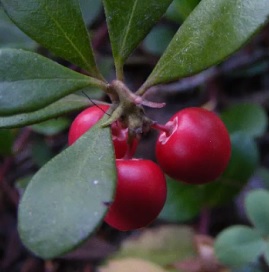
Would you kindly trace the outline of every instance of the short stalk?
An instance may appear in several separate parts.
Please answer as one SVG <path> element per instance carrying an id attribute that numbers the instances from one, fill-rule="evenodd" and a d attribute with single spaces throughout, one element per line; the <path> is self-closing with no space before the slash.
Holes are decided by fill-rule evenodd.
<path id="1" fill-rule="evenodd" d="M 165 125 L 159 124 L 155 122 L 151 125 L 152 128 L 166 133 L 166 136 L 169 136 L 172 132 L 172 126 L 168 125 Z"/>

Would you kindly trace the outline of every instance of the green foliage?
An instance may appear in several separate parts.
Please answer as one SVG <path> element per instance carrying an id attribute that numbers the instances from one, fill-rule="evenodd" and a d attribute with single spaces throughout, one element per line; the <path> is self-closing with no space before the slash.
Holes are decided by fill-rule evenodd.
<path id="1" fill-rule="evenodd" d="M 81 110 L 91 105 L 91 102 L 87 98 L 76 95 L 69 95 L 39 110 L 32 112 L 19 114 L 8 116 L 0 116 L 0 128 L 11 128 L 20 127 L 37 123 L 53 118 L 57 117 L 70 112 L 77 110 Z"/>
<path id="2" fill-rule="evenodd" d="M 83 20 L 78 1 L 76 0 L 67 0 L 62 4 L 53 0 L 43 0 L 35 1 L 27 0 L 23 1 L 17 0 L 1 0 L 2 5 L 10 17 L 16 25 L 33 39 L 59 56 L 85 69 L 90 72 L 92 76 L 100 77 L 99 73 L 95 64 L 94 58 L 88 34 L 85 26 Z"/>
<path id="3" fill-rule="evenodd" d="M 171 179 L 171 178 L 167 177 L 167 199 L 164 207 L 159 217 L 159 218 L 170 221 L 175 222 L 183 222 L 191 219 L 198 215 L 202 208 L 203 198 L 203 194 L 201 186 L 195 186 L 187 184 L 182 183 Z"/>
<path id="4" fill-rule="evenodd" d="M 260 232 L 262 236 L 269 236 L 269 215 L 268 211 L 269 205 L 269 192 L 261 189 L 252 192 L 248 194 L 245 201 L 245 205 L 246 211 L 250 220 L 256 229 Z"/>
<path id="5" fill-rule="evenodd" d="M 269 219 L 268 215 L 269 201 L 268 203 L 269 196 L 269 192 L 262 189 L 258 189 L 248 193 L 245 200 L 245 205 L 247 216 L 253 224 L 253 228 L 242 226 L 237 226 L 229 227 L 218 235 L 215 244 L 215 248 L 218 259 L 225 265 L 233 266 L 242 266 L 255 261 L 259 257 L 263 254 L 265 258 L 266 262 L 268 262 L 268 251 L 269 245 L 268 241 L 269 233 L 268 231 L 269 227 Z M 237 259 L 233 257 L 237 255 Z"/>
<path id="6" fill-rule="evenodd" d="M 264 248 L 264 242 L 257 231 L 248 227 L 244 226 L 233 226 L 223 231 L 218 237 L 215 243 L 215 251 L 219 260 L 223 263 L 230 266 L 241 266 L 247 263 L 255 261 L 262 252 Z"/>
<path id="7" fill-rule="evenodd" d="M 263 135 L 266 130 L 267 125 L 268 121 L 267 115 L 265 111 L 261 106 L 254 104 L 247 103 L 243 103 L 239 105 L 235 105 L 224 111 L 221 115 L 222 119 L 230 133 L 237 132 L 243 132 L 247 134 L 252 137 L 257 137 Z"/>
<path id="8" fill-rule="evenodd" d="M 70 0 L 62 2 L 50 0 L 0 0 L 1 4 L 14 23 L 29 36 L 57 56 L 89 72 L 92 77 L 77 73 L 35 53 L 14 49 L 0 49 L 0 128 L 13 128 L 39 123 L 75 110 L 80 110 L 91 104 L 87 98 L 71 94 L 75 92 L 87 91 L 87 95 L 100 97 L 100 89 L 107 91 L 107 84 L 97 68 L 88 32 L 83 20 L 89 25 L 96 19 L 101 9 L 101 0 L 84 1 Z M 154 54 L 161 54 L 167 46 L 167 49 L 138 93 L 143 94 L 148 87 L 173 80 L 196 73 L 223 60 L 242 46 L 264 25 L 269 15 L 269 0 L 204 0 L 192 11 L 199 1 L 175 0 L 173 4 L 182 18 L 188 17 L 168 45 L 173 33 L 159 27 L 148 33 L 166 11 L 172 0 L 154 1 L 156 0 L 143 1 L 103 0 L 115 65 L 118 79 L 123 79 L 123 66 L 127 59 L 143 39 L 147 36 L 143 46 Z M 63 254 L 75 248 L 91 235 L 101 223 L 107 209 L 106 203 L 112 201 L 116 177 L 114 155 L 109 128 L 101 128 L 100 122 L 73 145 L 48 162 L 51 154 L 38 140 L 33 147 L 33 157 L 38 166 L 46 163 L 31 180 L 24 193 L 19 208 L 19 230 L 22 241 L 35 254 L 44 258 L 52 258 Z M 212 184 L 195 187 L 168 180 L 168 201 L 160 217 L 174 221 L 185 221 L 198 214 L 202 207 L 219 205 L 235 196 L 246 182 L 257 166 L 258 160 L 257 146 L 252 138 L 263 135 L 267 122 L 263 109 L 253 105 L 235 106 L 221 115 L 230 130 L 233 149 L 232 158 L 227 169 L 221 178 Z M 189 231 L 169 229 L 169 232 L 158 233 L 161 243 L 146 238 L 148 249 L 143 251 L 138 244 L 122 252 L 123 256 L 131 248 L 140 257 L 156 258 L 163 265 L 176 260 L 185 252 L 193 252 L 193 247 L 189 248 L 191 235 Z M 261 253 L 260 247 L 265 244 L 258 231 L 243 227 L 238 227 L 222 235 L 216 247 L 223 261 L 233 264 L 226 249 L 231 248 L 233 253 L 239 253 L 236 265 L 253 260 Z M 0 47 L 12 46 L 32 49 L 36 45 L 17 30 L 14 25 L 0 14 L 0 33 L 5 39 L 6 44 L 1 43 Z M 253 203 L 256 195 L 249 197 L 248 204 L 250 217 L 254 224 L 261 232 L 265 232 L 267 221 L 257 223 L 266 209 L 259 210 Z M 46 135 L 53 135 L 66 127 L 66 122 L 54 124 L 50 121 L 31 128 Z M 2 155 L 10 154 L 13 141 L 10 130 L 0 130 L 0 151 Z M 248 245 L 245 256 L 242 255 L 242 245 Z M 268 204 L 262 196 L 257 203 Z M 266 244 L 265 257 L 268 261 L 268 244 Z M 231 243 L 237 241 L 237 246 Z"/>
<path id="9" fill-rule="evenodd" d="M 153 85 L 167 82 L 191 75 L 200 71 L 223 60 L 247 42 L 252 35 L 266 23 L 269 13 L 269 1 L 265 0 L 255 1 L 255 3 L 251 0 L 202 0 L 179 29 L 142 88 L 141 91 L 146 89 Z"/>
<path id="10" fill-rule="evenodd" d="M 33 111 L 42 108 L 59 99 L 77 90 L 90 85 L 94 85 L 97 80 L 75 72 L 35 53 L 14 49 L 2 49 L 0 52 L 0 63 L 3 63 L 0 67 L 0 97 L 2 97 L 0 103 L 0 115 L 9 115 Z"/>
<path id="11" fill-rule="evenodd" d="M 106 203 L 108 203 L 112 200 L 115 184 L 116 175 L 112 143 L 109 128 L 101 128 L 100 121 L 73 145 L 58 155 L 41 168 L 33 178 L 24 193 L 19 208 L 19 231 L 21 238 L 25 245 L 37 255 L 44 258 L 51 258 L 63 254 L 77 246 L 89 236 L 101 222 L 107 209 Z"/>
<path id="12" fill-rule="evenodd" d="M 132 0 L 128 1 L 122 0 L 103 0 L 110 37 L 112 49 L 118 76 L 121 76 L 123 64 L 128 57 L 132 52 L 148 33 L 149 31 L 165 12 L 169 5 L 171 4 L 172 0 L 164 0 L 160 1 L 150 0 L 145 1 L 143 0 Z"/>
<path id="13" fill-rule="evenodd" d="M 232 153 L 230 161 L 226 169 L 221 177 L 217 181 L 203 186 L 204 196 L 205 196 L 204 203 L 208 206 L 214 207 L 224 203 L 232 199 L 240 192 L 247 182 L 258 166 L 259 162 L 259 154 L 257 146 L 253 139 L 247 135 L 243 133 L 231 133 Z"/>

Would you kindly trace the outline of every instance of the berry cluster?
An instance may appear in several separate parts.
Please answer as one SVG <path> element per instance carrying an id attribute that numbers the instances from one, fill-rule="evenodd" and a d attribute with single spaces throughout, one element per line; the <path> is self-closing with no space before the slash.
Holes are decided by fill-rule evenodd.
<path id="1" fill-rule="evenodd" d="M 156 157 L 159 165 L 149 160 L 131 158 L 135 151 L 137 140 L 129 148 L 128 141 L 128 129 L 122 127 L 118 121 L 114 122 L 111 126 L 112 137 L 115 151 L 116 160 L 117 178 L 118 176 L 115 198 L 108 211 L 104 221 L 111 226 L 121 231 L 131 230 L 143 227 L 149 224 L 157 217 L 164 205 L 166 198 L 166 182 L 164 173 L 177 180 L 191 184 L 204 184 L 212 181 L 218 178 L 227 166 L 231 153 L 231 145 L 229 135 L 225 126 L 221 120 L 214 113 L 204 109 L 192 107 L 194 108 L 187 108 L 178 112 L 164 125 L 153 124 L 152 127 L 162 130 L 156 142 Z M 73 122 L 70 128 L 68 141 L 71 146 L 77 139 L 103 117 L 104 113 L 108 110 L 109 106 L 105 105 L 93 106 L 85 110 L 78 115 Z"/>

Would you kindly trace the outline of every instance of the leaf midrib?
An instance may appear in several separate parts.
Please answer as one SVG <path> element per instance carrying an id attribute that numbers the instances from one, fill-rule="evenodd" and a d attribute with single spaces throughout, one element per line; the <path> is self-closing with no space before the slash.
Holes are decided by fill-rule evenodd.
<path id="1" fill-rule="evenodd" d="M 130 16 L 128 16 L 130 19 L 126 28 L 125 29 L 121 45 L 120 52 L 122 53 L 124 50 L 128 35 L 129 31 L 131 27 L 132 22 L 134 15 L 134 11 L 135 11 L 137 6 L 138 0 L 135 0 L 133 7 L 130 12 Z"/>
<path id="2" fill-rule="evenodd" d="M 88 62 L 84 55 L 81 52 L 76 46 L 66 33 L 62 27 L 56 19 L 50 14 L 48 8 L 47 10 L 47 5 L 45 5 L 44 8 L 49 18 L 53 19 L 52 20 L 58 28 L 62 33 L 66 39 L 71 45 L 74 49 L 79 55 L 88 69 L 91 70 L 91 66 L 89 66 Z"/>

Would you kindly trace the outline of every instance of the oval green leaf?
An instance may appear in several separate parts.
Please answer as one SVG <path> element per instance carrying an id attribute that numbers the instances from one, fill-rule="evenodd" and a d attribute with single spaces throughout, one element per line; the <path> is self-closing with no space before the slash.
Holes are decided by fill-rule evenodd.
<path id="1" fill-rule="evenodd" d="M 153 26 L 161 17 L 165 12 L 173 0 L 164 0 L 160 1 L 152 0 L 131 0 L 127 1 L 123 0 L 103 0 L 111 43 L 117 72 L 118 75 L 121 75 L 124 62 L 133 51 L 148 33 Z"/>
<path id="2" fill-rule="evenodd" d="M 80 9 L 78 0 L 65 0 L 64 2 L 51 0 L 40 0 L 36 1 L 28 0 L 0 0 L 3 6 L 9 16 L 18 27 L 33 39 L 50 50 L 55 54 L 85 69 L 90 72 L 92 76 L 99 77 L 99 73 L 96 66 L 87 30 L 84 23 Z"/>
<path id="3" fill-rule="evenodd" d="M 230 133 L 237 132 L 239 131 L 244 132 L 253 137 L 260 136 L 265 133 L 267 126 L 268 120 L 267 115 L 264 109 L 260 105 L 247 103 L 243 103 L 241 104 L 235 105 L 229 108 L 222 113 L 221 116 L 222 119 Z"/>
<path id="4" fill-rule="evenodd" d="M 167 82 L 191 75 L 218 63 L 233 53 L 246 43 L 267 21 L 269 14 L 269 0 L 260 0 L 256 1 L 250 0 L 202 0 L 193 11 L 180 28 L 140 91 L 141 93 L 148 88 L 153 85 Z"/>
<path id="5" fill-rule="evenodd" d="M 110 128 L 101 128 L 101 121 L 95 126 L 81 137 L 77 142 L 51 160 L 42 168 L 37 173 L 33 178 L 24 193 L 19 208 L 18 216 L 19 226 L 19 234 L 25 246 L 37 255 L 43 258 L 48 259 L 64 254 L 80 244 L 92 234 L 101 222 L 107 210 L 107 205 L 113 198 L 116 176 L 113 146 L 110 133 Z"/>
<path id="6" fill-rule="evenodd" d="M 80 74 L 62 66 L 38 54 L 22 50 L 14 49 L 1 49 L 0 54 L 0 115 L 11 115 L 26 112 L 30 112 L 42 108 L 59 99 L 75 91 L 90 85 L 100 87 L 103 83 L 96 79 Z"/>
<path id="7" fill-rule="evenodd" d="M 264 248 L 264 242 L 257 231 L 248 227 L 244 226 L 234 226 L 224 230 L 218 235 L 215 242 L 215 252 L 217 257 L 222 264 L 234 267 L 239 267 L 252 262 L 261 254 Z"/>
<path id="8" fill-rule="evenodd" d="M 81 110 L 93 104 L 86 98 L 76 95 L 69 95 L 39 110 L 32 112 L 8 116 L 0 116 L 0 128 L 16 128 L 25 126 L 30 125 L 51 119 L 52 118 L 58 117 L 76 110 Z"/>
<path id="9" fill-rule="evenodd" d="M 269 192 L 265 190 L 261 189 L 257 189 L 257 190 L 250 192 L 247 196 L 245 202 L 245 206 L 247 214 L 248 217 L 256 228 L 262 235 L 267 236 L 269 235 Z"/>

